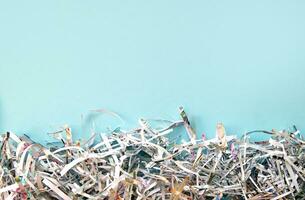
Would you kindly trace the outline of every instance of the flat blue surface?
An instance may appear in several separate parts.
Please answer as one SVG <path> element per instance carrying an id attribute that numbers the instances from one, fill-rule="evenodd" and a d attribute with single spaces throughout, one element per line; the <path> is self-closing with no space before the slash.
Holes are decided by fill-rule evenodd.
<path id="1" fill-rule="evenodd" d="M 81 120 L 82 113 L 85 117 L 90 109 L 103 108 L 115 111 L 126 120 L 125 128 L 136 126 L 138 117 L 154 118 L 179 119 L 178 107 L 183 104 L 199 135 L 204 130 L 210 137 L 214 136 L 215 125 L 219 121 L 224 123 L 229 133 L 243 134 L 246 130 L 275 128 L 280 129 L 296 124 L 301 130 L 305 130 L 305 11 L 305 1 L 271 1 L 267 0 L 247 1 L 179 1 L 175 0 L 169 1 L 70 1 L 0 1 L 0 8 L 0 131 L 12 130 L 20 134 L 26 133 L 38 141 L 48 139 L 46 132 L 55 130 L 63 124 L 69 124 L 78 137 L 89 137 L 87 129 L 93 122 L 89 120 Z M 95 126 L 97 130 L 104 130 L 109 120 L 115 124 L 115 120 L 105 117 L 96 119 Z"/>

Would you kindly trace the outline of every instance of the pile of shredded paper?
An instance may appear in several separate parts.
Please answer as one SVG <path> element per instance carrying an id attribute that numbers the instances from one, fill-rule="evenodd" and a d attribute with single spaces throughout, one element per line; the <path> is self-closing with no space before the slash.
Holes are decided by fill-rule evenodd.
<path id="1" fill-rule="evenodd" d="M 259 130 L 246 133 L 240 138 L 226 135 L 225 129 L 222 123 L 216 124 L 216 138 L 208 139 L 203 135 L 198 139 L 182 106 L 180 110 L 181 120 L 173 122 L 161 120 L 162 127 L 152 126 L 149 120 L 140 119 L 138 128 L 128 131 L 123 131 L 117 128 L 108 134 L 93 134 L 87 141 L 73 141 L 71 129 L 66 127 L 59 131 L 49 134 L 61 142 L 50 145 L 42 145 L 33 141 L 25 135 L 18 136 L 11 132 L 4 133 L 1 139 L 0 172 L 0 198 L 5 200 L 20 199 L 36 199 L 40 200 L 59 199 L 67 200 L 86 199 L 98 200 L 105 199 L 113 200 L 122 199 L 171 199 L 175 200 L 182 199 L 261 199 L 305 199 L 305 140 L 297 129 L 279 131 L 273 130 L 269 131 Z M 189 141 L 178 143 L 169 137 L 180 126 L 185 128 Z M 261 134 L 270 134 L 270 140 L 255 142 L 250 141 L 251 133 Z"/>

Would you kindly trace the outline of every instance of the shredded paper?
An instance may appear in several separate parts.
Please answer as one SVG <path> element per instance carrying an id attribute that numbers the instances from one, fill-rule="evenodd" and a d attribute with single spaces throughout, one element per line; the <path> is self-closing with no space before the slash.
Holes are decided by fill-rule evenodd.
<path id="1" fill-rule="evenodd" d="M 250 200 L 273 199 L 305 199 L 305 140 L 295 126 L 291 130 L 273 131 L 257 130 L 245 133 L 242 137 L 227 135 L 224 125 L 220 123 L 216 124 L 216 133 L 215 138 L 209 139 L 203 134 L 199 138 L 193 129 L 185 111 L 181 106 L 179 110 L 181 120 L 176 121 L 160 120 L 155 121 L 142 119 L 139 120 L 139 127 L 128 131 L 124 131 L 118 128 L 108 133 L 94 134 L 86 141 L 73 140 L 72 130 L 66 127 L 49 135 L 58 140 L 58 142 L 44 145 L 35 142 L 26 135 L 18 136 L 12 132 L 8 132 L 2 135 L 0 154 L 0 198 L 6 200 L 21 199 L 42 200 L 59 199 L 66 200 L 89 199 L 96 200 L 107 199 L 112 200 L 129 199 L 170 199 L 174 200 L 183 199 L 246 199 Z M 270 139 L 263 141 L 252 141 L 251 134 L 268 134 Z M 178 143 L 176 135 L 182 129 L 177 127 L 182 127 L 188 139 Z"/>

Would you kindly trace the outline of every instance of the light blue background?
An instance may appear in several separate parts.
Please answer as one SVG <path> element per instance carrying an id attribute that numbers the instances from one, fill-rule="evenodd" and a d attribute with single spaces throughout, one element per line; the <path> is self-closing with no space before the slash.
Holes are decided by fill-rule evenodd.
<path id="1" fill-rule="evenodd" d="M 179 119 L 178 106 L 183 105 L 195 126 L 198 134 L 204 131 L 213 137 L 216 122 L 221 121 L 226 125 L 228 132 L 241 134 L 247 130 L 257 129 L 286 128 L 294 124 L 305 131 L 305 92 L 305 55 L 305 1 L 271 1 L 267 0 L 247 1 L 242 0 L 224 1 L 158 1 L 66 1 L 1 1 L 0 6 L 0 93 L 0 131 L 12 130 L 20 134 L 26 133 L 37 140 L 44 140 L 49 137 L 45 133 L 54 130 L 64 124 L 69 124 L 77 135 L 85 137 L 89 136 L 81 119 L 81 114 L 87 115 L 89 109 L 106 108 L 117 112 L 127 121 L 125 127 L 136 127 L 138 117 Z M 96 122 L 97 129 L 102 130 L 106 127 L 108 122 L 100 119 Z"/>

